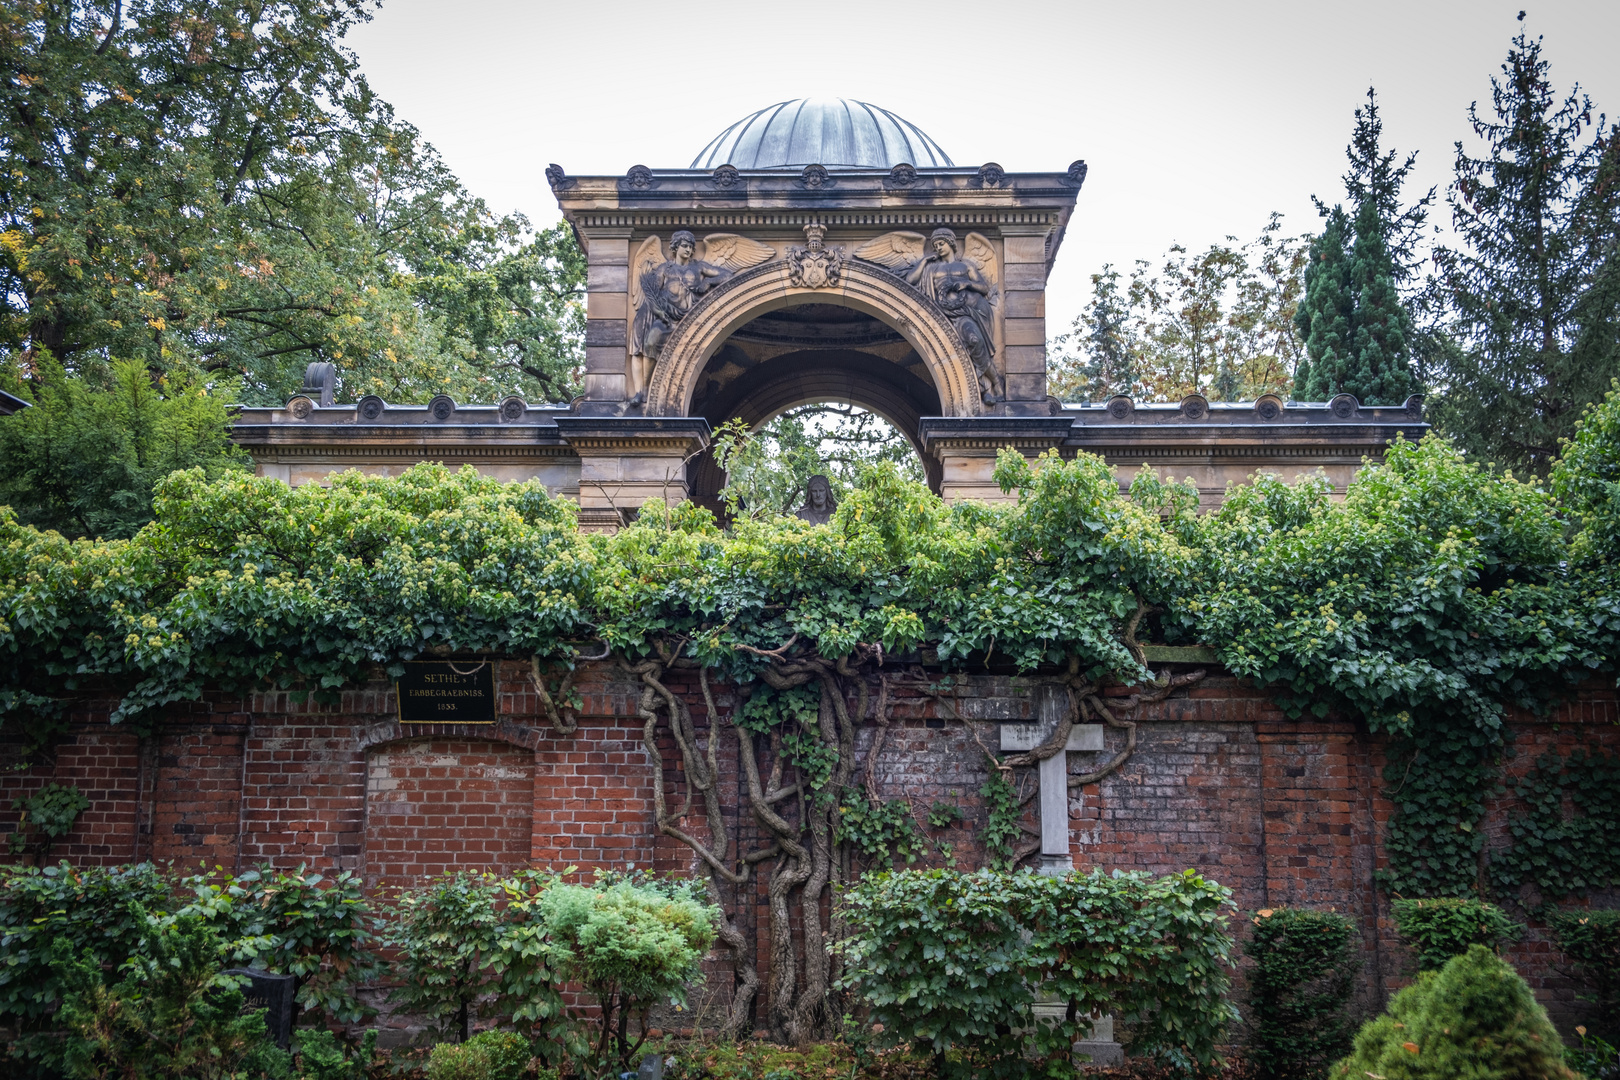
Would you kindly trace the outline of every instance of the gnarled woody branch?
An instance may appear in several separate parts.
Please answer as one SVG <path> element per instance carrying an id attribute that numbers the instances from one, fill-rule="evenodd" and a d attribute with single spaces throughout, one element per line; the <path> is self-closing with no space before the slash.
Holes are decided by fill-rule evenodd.
<path id="1" fill-rule="evenodd" d="M 531 654 L 531 675 L 542 709 L 542 714 L 547 723 L 557 734 L 565 736 L 576 734 L 578 726 L 576 711 L 569 707 L 558 708 L 556 701 L 560 700 L 566 703 L 579 669 L 579 661 L 600 661 L 608 658 L 612 648 L 604 643 L 601 654 L 596 656 L 576 655 L 561 680 L 556 700 L 549 691 L 541 667 L 541 658 L 539 654 Z"/>

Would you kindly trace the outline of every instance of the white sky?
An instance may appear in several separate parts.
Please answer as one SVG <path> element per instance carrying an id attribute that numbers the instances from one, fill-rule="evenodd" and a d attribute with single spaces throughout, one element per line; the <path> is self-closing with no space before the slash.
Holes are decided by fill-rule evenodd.
<path id="1" fill-rule="evenodd" d="M 1455 140 L 1470 138 L 1464 111 L 1471 100 L 1488 101 L 1488 78 L 1503 62 L 1523 1 L 1465 0 L 1102 3 L 1047 0 L 940 0 L 931 4 L 885 0 L 802 0 L 779 2 L 388 0 L 378 16 L 349 39 L 375 89 L 434 144 L 472 192 L 545 226 L 559 217 L 542 172 L 554 160 L 572 174 L 620 174 L 633 164 L 684 168 L 706 143 L 734 120 L 778 100 L 821 94 L 858 98 L 886 107 L 922 127 L 961 166 L 995 160 L 1010 171 L 1060 170 L 1082 157 L 1091 168 L 1048 291 L 1048 333 L 1061 333 L 1089 298 L 1089 275 L 1105 263 L 1157 258 L 1175 240 L 1197 250 L 1230 234 L 1251 239 L 1276 208 L 1291 233 L 1314 229 L 1311 193 L 1337 201 L 1354 111 L 1371 83 L 1380 91 L 1386 146 L 1420 150 L 1417 189 L 1448 181 Z M 1555 87 L 1579 81 L 1600 109 L 1620 114 L 1620 1 L 1542 0 L 1528 5 L 1527 29 L 1543 36 Z"/>

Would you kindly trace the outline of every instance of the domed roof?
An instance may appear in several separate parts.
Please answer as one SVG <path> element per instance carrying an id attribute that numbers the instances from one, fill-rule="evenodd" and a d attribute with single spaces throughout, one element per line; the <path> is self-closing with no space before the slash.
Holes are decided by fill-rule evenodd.
<path id="1" fill-rule="evenodd" d="M 727 163 L 739 169 L 797 168 L 816 163 L 829 168 L 889 168 L 904 162 L 919 168 L 951 167 L 954 163 L 932 139 L 910 122 L 886 110 L 864 102 L 840 98 L 801 98 L 772 105 L 734 123 L 708 144 L 692 163 L 692 169 L 712 169 Z"/>

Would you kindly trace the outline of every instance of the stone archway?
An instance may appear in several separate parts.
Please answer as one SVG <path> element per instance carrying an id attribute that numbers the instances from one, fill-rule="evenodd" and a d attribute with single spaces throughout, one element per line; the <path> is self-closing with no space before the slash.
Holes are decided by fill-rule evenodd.
<path id="1" fill-rule="evenodd" d="M 811 302 L 849 307 L 878 319 L 900 333 L 923 360 L 938 392 L 942 416 L 963 417 L 984 414 L 977 373 L 955 329 L 935 304 L 882 269 L 851 261 L 844 264 L 837 287 L 812 290 L 791 285 L 787 263 L 771 263 L 740 273 L 712 291 L 678 325 L 665 344 L 649 385 L 646 416 L 688 416 L 697 382 L 709 358 L 733 332 L 758 316 L 784 307 Z"/>
<path id="2" fill-rule="evenodd" d="M 858 349 L 819 349 L 785 353 L 758 366 L 729 386 L 717 398 L 703 401 L 697 412 L 715 426 L 735 416 L 757 430 L 780 413 L 795 406 L 818 401 L 843 401 L 875 413 L 909 440 L 921 463 L 930 488 L 938 493 L 941 479 L 939 462 L 926 453 L 919 436 L 920 418 L 940 415 L 941 404 L 933 386 L 907 368 Z M 689 497 L 718 511 L 718 497 L 726 478 L 710 452 L 704 452 L 688 468 Z"/>

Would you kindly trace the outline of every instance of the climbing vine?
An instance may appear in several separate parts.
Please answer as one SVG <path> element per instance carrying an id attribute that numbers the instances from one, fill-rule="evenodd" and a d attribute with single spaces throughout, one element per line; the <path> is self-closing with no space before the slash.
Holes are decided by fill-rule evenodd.
<path id="1" fill-rule="evenodd" d="M 1388 887 L 1407 896 L 1475 893 L 1489 878 L 1480 826 L 1503 746 L 1505 709 L 1549 706 L 1577 680 L 1613 669 L 1620 604 L 1611 510 L 1620 506 L 1612 478 L 1594 482 L 1561 464 L 1550 487 L 1493 473 L 1437 438 L 1396 444 L 1334 503 L 1324 482 L 1260 477 L 1199 517 L 1196 490 L 1142 474 L 1125 494 L 1100 458 L 1002 455 L 995 476 L 1015 503 L 948 505 L 888 467 L 868 470 L 824 527 L 789 518 L 739 520 L 727 530 L 696 505 L 649 503 L 634 524 L 610 536 L 578 532 L 572 506 L 542 490 L 424 464 L 393 480 L 341 474 L 327 487 L 180 472 L 159 485 L 155 521 L 130 541 L 72 541 L 25 527 L 0 510 L 0 722 L 43 745 L 76 695 L 92 689 L 118 698 L 113 721 L 144 725 L 166 705 L 215 689 L 275 686 L 318 698 L 422 656 L 528 655 L 541 714 L 562 737 L 577 730 L 575 676 L 585 662 L 611 663 L 634 678 L 659 832 L 690 848 L 714 902 L 733 912 L 759 887 L 768 897 L 769 1017 L 773 1035 L 797 1040 L 832 1023 L 837 959 L 825 946 L 843 933 L 830 894 L 870 866 L 953 857 L 922 810 L 883 786 L 876 764 L 889 736 L 891 701 L 903 689 L 972 738 L 986 761 L 984 841 L 993 861 L 1013 865 L 1039 848 L 1023 818 L 1036 792 L 1034 766 L 1062 750 L 1073 723 L 1101 723 L 1113 733 L 1103 762 L 1069 784 L 1093 784 L 1131 759 L 1146 706 L 1184 688 L 1204 672 L 1151 671 L 1142 642 L 1211 645 L 1224 666 L 1267 687 L 1290 715 L 1346 715 L 1393 739 L 1385 788 L 1398 808 L 1387 837 Z M 956 674 L 988 666 L 1019 671 L 1060 697 L 1062 720 L 1039 748 L 1003 755 L 955 705 Z M 1606 478 L 1616 473 L 1619 399 L 1581 431 L 1569 457 Z M 729 920 L 719 934 L 738 962 L 729 1030 L 743 1031 L 759 987 L 749 933 Z M 721 797 L 722 762 L 740 764 L 750 846 L 728 825 Z"/>
<path id="2" fill-rule="evenodd" d="M 1523 885 L 1534 884 L 1543 903 L 1620 885 L 1620 852 L 1613 839 L 1620 833 L 1620 757 L 1577 749 L 1566 760 L 1553 752 L 1538 757 L 1533 768 L 1513 786 L 1516 794 L 1523 801 L 1525 812 L 1508 818 L 1512 844 L 1490 855 L 1493 884 L 1504 893 L 1516 896 Z"/>

